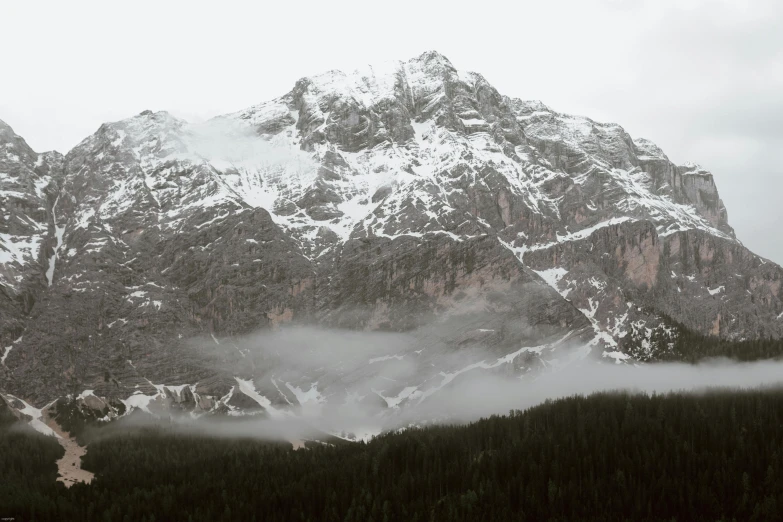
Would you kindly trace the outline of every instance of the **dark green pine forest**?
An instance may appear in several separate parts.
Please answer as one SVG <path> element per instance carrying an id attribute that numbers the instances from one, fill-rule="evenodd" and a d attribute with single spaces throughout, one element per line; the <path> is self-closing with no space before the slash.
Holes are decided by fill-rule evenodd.
<path id="1" fill-rule="evenodd" d="M 783 342 L 779 339 L 760 339 L 740 341 L 735 341 L 718 338 L 707 337 L 689 330 L 683 327 L 678 330 L 678 336 L 672 350 L 660 356 L 659 360 L 695 363 L 710 358 L 727 358 L 735 361 L 746 362 L 765 360 L 780 359 L 783 355 Z"/>
<path id="2" fill-rule="evenodd" d="M 367 443 L 308 443 L 307 448 L 294 451 L 290 445 L 243 439 L 221 439 L 176 435 L 163 426 L 98 439 L 90 444 L 83 466 L 97 474 L 92 485 L 78 484 L 69 489 L 56 482 L 56 460 L 63 452 L 55 440 L 29 431 L 4 418 L 0 432 L 0 516 L 23 520 L 126 521 L 342 521 L 647 520 L 783 520 L 783 390 L 755 391 L 717 391 L 699 395 L 637 395 L 606 393 L 551 401 L 530 409 L 484 419 L 468 425 L 418 428 L 380 436 Z"/>

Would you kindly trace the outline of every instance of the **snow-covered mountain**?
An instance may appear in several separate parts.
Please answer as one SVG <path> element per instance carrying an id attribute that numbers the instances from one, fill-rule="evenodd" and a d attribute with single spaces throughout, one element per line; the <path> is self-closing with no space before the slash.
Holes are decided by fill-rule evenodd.
<path id="1" fill-rule="evenodd" d="M 345 379 L 363 380 L 376 372 L 369 361 L 427 356 L 402 380 L 363 391 L 391 407 L 425 398 L 467 368 L 515 373 L 589 354 L 617 361 L 654 359 L 678 335 L 673 320 L 697 332 L 734 339 L 783 336 L 782 268 L 749 252 L 735 237 L 711 174 L 697 165 L 676 166 L 650 141 L 631 138 L 620 126 L 555 112 L 541 103 L 502 96 L 479 74 L 457 70 L 444 56 L 432 51 L 411 59 L 346 73 L 335 71 L 302 79 L 284 96 L 198 125 L 149 110 L 126 120 L 105 124 L 65 155 L 33 152 L 8 126 L 0 122 L 0 388 L 39 406 L 63 394 L 101 397 L 133 406 L 162 397 L 207 411 L 220 404 L 272 409 L 311 400 L 345 399 Z M 263 359 L 236 365 L 251 354 L 244 335 L 286 324 L 405 333 L 412 339 L 402 352 L 369 355 L 362 369 L 324 366 L 297 373 L 283 366 L 271 377 Z M 205 338 L 220 355 L 220 364 L 203 358 Z M 452 352 L 476 353 L 472 360 L 445 357 Z"/>

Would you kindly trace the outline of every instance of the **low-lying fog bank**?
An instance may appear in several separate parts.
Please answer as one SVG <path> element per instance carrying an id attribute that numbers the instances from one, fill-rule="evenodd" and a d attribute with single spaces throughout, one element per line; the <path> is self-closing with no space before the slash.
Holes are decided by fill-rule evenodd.
<path id="1" fill-rule="evenodd" d="M 287 411 L 274 416 L 264 414 L 229 417 L 215 415 L 196 418 L 187 414 L 170 414 L 157 418 L 142 412 L 129 415 L 102 428 L 96 435 L 108 436 L 134 429 L 164 424 L 177 433 L 199 436 L 253 438 L 293 442 L 305 439 L 325 440 L 332 436 L 354 440 L 366 440 L 382 432 L 435 423 L 464 423 L 495 414 L 504 414 L 512 410 L 527 409 L 550 399 L 608 391 L 627 391 L 639 393 L 703 393 L 712 389 L 742 389 L 783 386 L 783 362 L 771 361 L 740 363 L 727 360 L 714 360 L 696 365 L 677 363 L 637 365 L 619 365 L 583 360 L 536 376 L 512 377 L 484 371 L 465 371 L 447 383 L 439 392 L 396 408 L 372 407 L 360 402 L 322 403 L 319 408 L 303 408 L 295 412 Z"/>

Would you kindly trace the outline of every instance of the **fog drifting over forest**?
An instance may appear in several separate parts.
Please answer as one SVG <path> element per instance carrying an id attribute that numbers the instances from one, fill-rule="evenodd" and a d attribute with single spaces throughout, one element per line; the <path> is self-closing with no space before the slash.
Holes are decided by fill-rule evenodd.
<path id="1" fill-rule="evenodd" d="M 550 399 L 601 392 L 624 391 L 636 393 L 703 393 L 717 388 L 744 389 L 783 385 L 783 361 L 738 362 L 725 359 L 715 359 L 697 364 L 675 363 L 622 364 L 578 356 L 580 346 L 570 343 L 550 353 L 564 362 L 540 371 L 521 374 L 510 372 L 506 357 L 476 348 L 456 350 L 434 344 L 424 345 L 412 334 L 362 332 L 292 327 L 241 337 L 227 345 L 217 346 L 213 341 L 195 340 L 192 345 L 210 365 L 223 365 L 223 370 L 254 382 L 258 388 L 273 379 L 280 390 L 289 381 L 297 384 L 288 388 L 308 396 L 304 404 L 283 408 L 271 407 L 267 415 L 220 418 L 163 417 L 177 428 L 200 435 L 248 437 L 290 440 L 349 434 L 364 440 L 386 431 L 435 423 L 465 423 L 495 414 L 527 409 Z M 388 399 L 397 393 L 404 397 L 391 407 L 380 400 L 363 400 L 375 393 L 382 394 Z M 145 416 L 132 416 L 121 424 L 146 426 L 157 421 Z M 415 388 L 419 390 L 418 394 L 404 392 Z M 311 382 L 310 391 L 301 382 Z"/>

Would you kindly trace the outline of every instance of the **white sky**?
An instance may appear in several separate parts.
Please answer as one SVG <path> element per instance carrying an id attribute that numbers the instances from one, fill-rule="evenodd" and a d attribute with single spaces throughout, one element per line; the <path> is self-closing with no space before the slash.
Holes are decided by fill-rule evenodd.
<path id="1" fill-rule="evenodd" d="M 84 1 L 0 0 L 0 116 L 35 149 L 67 151 L 106 121 L 120 120 L 147 109 L 168 111 L 193 120 L 238 110 L 289 92 L 298 78 L 334 69 L 352 70 L 361 65 L 389 59 L 406 59 L 433 48 L 448 57 L 457 68 L 481 72 L 503 95 L 540 100 L 556 110 L 622 124 L 634 137 L 646 137 L 660 145 L 674 162 L 695 161 L 713 172 L 739 238 L 756 252 L 783 264 L 783 18 L 782 0 L 562 0 L 457 2 L 399 1 L 378 3 L 365 1 L 138 1 L 128 2 Z"/>

